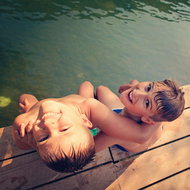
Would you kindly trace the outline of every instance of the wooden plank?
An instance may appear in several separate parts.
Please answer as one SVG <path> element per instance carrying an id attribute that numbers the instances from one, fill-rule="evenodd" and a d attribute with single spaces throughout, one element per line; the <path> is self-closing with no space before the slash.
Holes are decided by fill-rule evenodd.
<path id="1" fill-rule="evenodd" d="M 190 180 L 189 182 L 190 176 L 190 169 L 187 170 L 176 175 L 174 175 L 171 177 L 167 178 L 167 179 L 155 184 L 149 187 L 145 188 L 142 189 L 151 190 L 162 190 L 160 189 L 169 190 L 186 190 L 190 189 Z"/>
<path id="2" fill-rule="evenodd" d="M 166 145 L 144 153 L 138 157 L 130 164 L 124 164 L 129 160 L 124 160 L 115 164 L 117 169 L 116 170 L 118 177 L 123 171 L 123 174 L 112 184 L 106 190 L 125 189 L 123 190 L 139 189 L 169 176 L 182 170 L 186 168 L 190 167 L 190 162 L 188 158 L 190 157 L 190 136 L 181 140 Z M 185 181 L 188 182 L 189 178 Z"/>
<path id="3" fill-rule="evenodd" d="M 85 172 L 78 175 L 73 176 L 69 178 L 64 179 L 52 184 L 46 185 L 36 189 L 43 190 L 61 190 L 59 189 L 68 190 L 80 189 L 83 190 L 105 190 L 105 188 L 109 186 L 117 177 L 115 171 L 115 169 L 113 163 L 111 163 L 106 165 L 105 165 Z"/>

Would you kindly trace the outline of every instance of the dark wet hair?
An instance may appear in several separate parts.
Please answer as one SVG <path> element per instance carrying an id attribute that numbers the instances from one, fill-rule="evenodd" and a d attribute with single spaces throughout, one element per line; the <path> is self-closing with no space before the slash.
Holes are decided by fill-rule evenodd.
<path id="1" fill-rule="evenodd" d="M 155 115 L 150 117 L 152 119 L 155 121 L 160 121 L 158 122 L 165 121 L 172 121 L 178 118 L 182 113 L 184 109 L 185 103 L 184 94 L 177 84 L 177 83 L 171 80 L 166 79 L 163 81 L 159 81 L 155 84 L 159 86 L 162 85 L 165 87 L 164 90 L 158 91 L 156 92 L 155 101 L 157 104 L 157 110 Z"/>
<path id="2" fill-rule="evenodd" d="M 64 173 L 73 172 L 81 169 L 87 164 L 93 161 L 95 156 L 95 146 L 93 143 L 92 145 L 85 149 L 80 149 L 80 145 L 78 151 L 75 151 L 74 146 L 72 146 L 70 155 L 69 156 L 65 154 L 65 152 L 59 147 L 58 151 L 55 152 L 58 152 L 59 156 L 54 152 L 47 156 L 43 159 L 42 160 L 44 164 L 50 168 L 55 171 Z"/>

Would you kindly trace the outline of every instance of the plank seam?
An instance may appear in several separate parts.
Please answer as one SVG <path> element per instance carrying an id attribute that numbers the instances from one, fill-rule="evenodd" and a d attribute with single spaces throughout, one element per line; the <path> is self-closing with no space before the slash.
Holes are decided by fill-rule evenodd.
<path id="1" fill-rule="evenodd" d="M 23 156 L 34 153 L 34 152 L 38 152 L 35 150 L 33 151 L 21 154 L 14 156 L 4 159 L 0 160 L 0 162 L 7 161 L 5 160 L 13 159 L 18 157 Z"/>

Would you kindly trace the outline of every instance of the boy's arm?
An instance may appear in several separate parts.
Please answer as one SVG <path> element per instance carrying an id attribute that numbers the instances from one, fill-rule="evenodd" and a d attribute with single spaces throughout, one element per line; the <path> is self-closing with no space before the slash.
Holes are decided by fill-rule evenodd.
<path id="1" fill-rule="evenodd" d="M 104 149 L 109 147 L 115 144 L 118 144 L 119 143 L 119 139 L 113 137 L 106 134 L 102 131 L 101 131 L 96 135 L 94 137 L 95 147 L 96 153 L 102 151 L 100 150 L 104 150 Z"/>
<path id="2" fill-rule="evenodd" d="M 133 142 L 137 143 L 142 144 L 149 140 L 152 135 L 158 128 L 158 127 L 162 124 L 158 122 L 154 125 L 152 125 L 144 123 L 139 124 L 135 121 L 129 118 L 127 118 L 116 113 L 101 103 L 95 100 L 93 100 L 90 105 L 91 119 L 92 123 L 99 127 L 101 131 L 102 131 L 108 135 L 112 136 L 112 137 L 127 141 Z"/>

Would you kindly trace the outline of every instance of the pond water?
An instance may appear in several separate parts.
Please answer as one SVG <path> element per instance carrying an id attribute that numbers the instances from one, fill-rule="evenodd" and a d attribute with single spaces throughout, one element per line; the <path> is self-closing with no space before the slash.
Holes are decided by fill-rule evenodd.
<path id="1" fill-rule="evenodd" d="M 121 84 L 130 82 L 130 80 L 135 79 L 139 81 L 152 81 L 163 80 L 166 78 L 172 78 L 182 85 L 190 84 L 190 1 L 180 0 L 142 0 L 138 1 L 128 0 L 83 0 L 79 1 L 65 0 L 34 0 L 30 1 L 22 0 L 1 0 L 0 3 L 0 113 L 0 127 L 11 125 L 15 117 L 19 114 L 17 102 L 19 96 L 24 93 L 29 93 L 34 95 L 39 99 L 51 97 L 60 97 L 77 92 L 78 86 L 85 80 L 91 81 L 95 88 L 100 85 L 107 86 L 116 93 Z"/>

